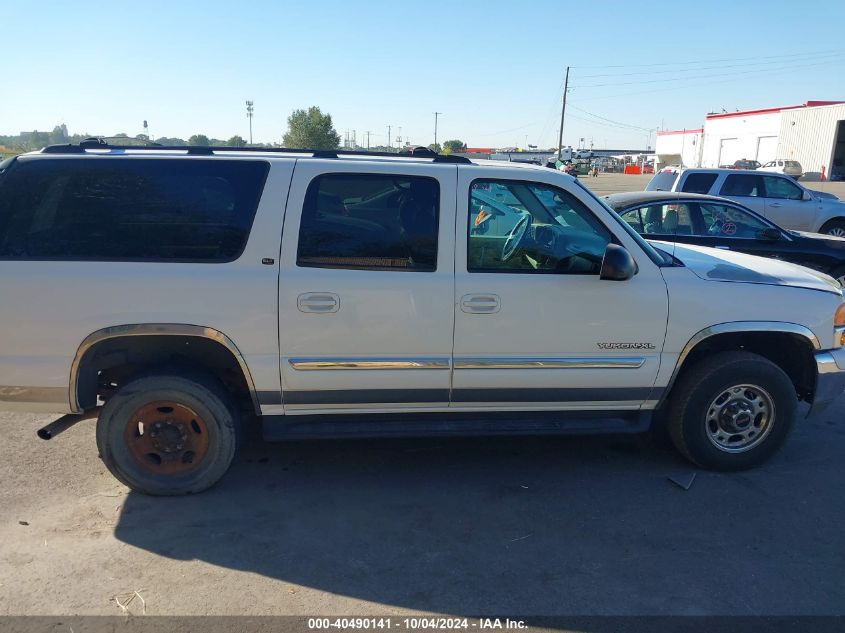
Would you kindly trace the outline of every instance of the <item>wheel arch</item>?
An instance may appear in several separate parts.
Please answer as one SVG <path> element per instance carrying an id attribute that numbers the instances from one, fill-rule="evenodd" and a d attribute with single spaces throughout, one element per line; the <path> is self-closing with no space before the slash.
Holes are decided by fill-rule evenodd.
<path id="1" fill-rule="evenodd" d="M 818 338 L 807 326 L 786 322 L 767 322 L 747 321 L 722 323 L 704 328 L 691 337 L 680 353 L 673 372 L 658 404 L 658 408 L 665 402 L 678 378 L 683 372 L 691 367 L 705 354 L 731 350 L 743 350 L 755 353 L 768 359 L 782 369 L 792 381 L 801 399 L 812 401 L 815 379 L 813 354 L 822 349 Z"/>
<path id="2" fill-rule="evenodd" d="M 258 395 L 249 368 L 235 343 L 221 331 L 210 327 L 185 324 L 163 323 L 119 325 L 100 329 L 88 335 L 79 346 L 71 365 L 69 380 L 69 406 L 72 413 L 80 413 L 96 405 L 100 372 L 129 366 L 142 367 L 172 361 L 173 355 L 186 362 L 209 369 L 205 364 L 210 364 L 221 379 L 227 375 L 235 381 L 226 385 L 250 400 L 257 416 L 261 413 Z"/>

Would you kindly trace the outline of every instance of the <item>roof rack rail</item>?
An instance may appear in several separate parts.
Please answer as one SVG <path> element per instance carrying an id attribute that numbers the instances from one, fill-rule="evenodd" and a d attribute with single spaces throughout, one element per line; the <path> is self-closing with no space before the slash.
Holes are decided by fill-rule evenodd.
<path id="1" fill-rule="evenodd" d="M 200 155 L 213 156 L 217 152 L 240 152 L 278 154 L 311 154 L 315 158 L 338 158 L 342 156 L 380 157 L 401 158 L 429 158 L 438 163 L 473 164 L 467 157 L 445 154 L 439 154 L 427 148 L 418 147 L 406 152 L 381 152 L 358 150 L 347 150 L 341 149 L 325 150 L 301 148 L 236 147 L 222 146 L 175 146 L 153 145 L 114 145 L 107 143 L 104 139 L 92 137 L 75 144 L 50 145 L 40 151 L 46 154 L 81 154 L 90 149 L 96 150 L 143 151 L 184 151 L 191 155 Z"/>

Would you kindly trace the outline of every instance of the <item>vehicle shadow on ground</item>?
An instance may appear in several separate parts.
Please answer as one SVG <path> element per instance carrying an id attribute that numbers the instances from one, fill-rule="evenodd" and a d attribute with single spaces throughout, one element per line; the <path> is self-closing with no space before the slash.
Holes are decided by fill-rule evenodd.
<path id="1" fill-rule="evenodd" d="M 130 493 L 115 531 L 117 539 L 172 559 L 198 560 L 336 594 L 396 607 L 455 614 L 721 614 L 792 613 L 806 603 L 823 611 L 841 597 L 842 551 L 831 559 L 829 548 L 844 541 L 835 527 L 843 516 L 821 528 L 815 508 L 794 512 L 806 486 L 815 486 L 822 502 L 829 500 L 810 470 L 793 492 L 783 486 L 806 453 L 791 460 L 781 457 L 752 473 L 725 475 L 699 472 L 689 491 L 668 480 L 666 476 L 688 477 L 695 471 L 672 451 L 656 449 L 642 437 L 585 437 L 327 441 L 276 445 L 251 442 L 220 485 L 201 495 L 179 498 L 152 498 Z M 829 576 L 840 588 L 819 599 L 826 566 L 834 565 Z M 806 541 L 808 531 L 828 543 Z"/>

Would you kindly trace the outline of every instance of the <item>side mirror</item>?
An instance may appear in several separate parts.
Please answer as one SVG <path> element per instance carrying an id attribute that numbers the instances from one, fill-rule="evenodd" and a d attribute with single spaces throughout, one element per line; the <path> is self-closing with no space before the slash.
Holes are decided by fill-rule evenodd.
<path id="1" fill-rule="evenodd" d="M 614 244 L 608 244 L 605 251 L 602 262 L 600 272 L 600 279 L 604 280 L 623 281 L 630 279 L 638 272 L 638 267 L 635 261 L 628 251 L 624 247 Z"/>
<path id="2" fill-rule="evenodd" d="M 801 199 L 804 201 L 809 201 L 813 199 L 813 197 L 808 191 L 804 191 Z"/>
<path id="3" fill-rule="evenodd" d="M 782 236 L 781 232 L 777 229 L 773 227 L 768 227 L 758 232 L 758 238 L 763 240 L 770 241 L 776 241 L 781 240 Z"/>

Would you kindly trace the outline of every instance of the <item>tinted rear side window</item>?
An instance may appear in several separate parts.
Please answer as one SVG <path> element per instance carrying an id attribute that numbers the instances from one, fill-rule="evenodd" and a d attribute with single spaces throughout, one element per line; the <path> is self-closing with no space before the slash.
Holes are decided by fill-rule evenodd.
<path id="1" fill-rule="evenodd" d="M 689 193 L 695 193 L 704 194 L 708 193 L 713 184 L 717 178 L 717 174 L 707 173 L 693 173 L 688 175 L 682 186 L 681 191 Z"/>
<path id="2" fill-rule="evenodd" d="M 379 270 L 432 271 L 436 269 L 439 198 L 439 184 L 434 178 L 384 174 L 328 174 L 315 178 L 309 185 L 302 214 L 297 257 L 297 265 L 307 267 Z"/>
<path id="3" fill-rule="evenodd" d="M 235 260 L 245 248 L 269 165 L 263 161 L 114 158 L 22 160 L 8 171 L 0 184 L 0 259 L 25 259 L 115 261 L 170 261 L 222 262 Z"/>
<path id="4" fill-rule="evenodd" d="M 672 188 L 677 177 L 677 172 L 665 172 L 661 171 L 653 176 L 645 188 L 646 191 L 670 191 Z"/>
<path id="5" fill-rule="evenodd" d="M 762 181 L 761 176 L 741 174 L 728 175 L 721 189 L 720 194 L 726 196 L 758 197 L 763 195 L 761 185 Z"/>

